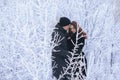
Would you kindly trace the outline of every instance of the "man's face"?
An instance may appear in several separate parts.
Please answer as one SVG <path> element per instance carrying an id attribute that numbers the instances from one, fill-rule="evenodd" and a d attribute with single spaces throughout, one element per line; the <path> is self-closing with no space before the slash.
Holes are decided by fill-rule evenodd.
<path id="1" fill-rule="evenodd" d="M 69 30 L 70 26 L 71 25 L 69 25 L 62 27 L 66 30 Z"/>

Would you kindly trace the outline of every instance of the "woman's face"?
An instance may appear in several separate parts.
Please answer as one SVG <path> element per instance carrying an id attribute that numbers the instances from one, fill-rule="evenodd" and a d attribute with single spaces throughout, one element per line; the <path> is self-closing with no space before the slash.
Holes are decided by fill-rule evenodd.
<path id="1" fill-rule="evenodd" d="M 73 26 L 72 24 L 70 27 L 70 29 L 74 34 L 76 31 L 76 30 Z"/>

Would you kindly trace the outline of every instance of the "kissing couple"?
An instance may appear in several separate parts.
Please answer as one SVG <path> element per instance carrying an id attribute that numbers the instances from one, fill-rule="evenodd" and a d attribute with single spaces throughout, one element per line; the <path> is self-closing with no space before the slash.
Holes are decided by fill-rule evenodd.
<path id="1" fill-rule="evenodd" d="M 71 23 L 71 20 L 69 18 L 65 17 L 61 17 L 59 21 L 55 27 L 55 28 L 52 33 L 52 40 L 51 40 L 55 46 L 53 47 L 52 52 L 52 73 L 54 78 L 58 80 L 70 80 L 74 78 L 75 79 L 80 80 L 85 78 L 86 77 L 87 63 L 87 62 L 84 52 L 82 51 L 85 44 L 85 39 L 87 39 L 87 35 L 79 25 L 76 21 L 72 21 Z"/>

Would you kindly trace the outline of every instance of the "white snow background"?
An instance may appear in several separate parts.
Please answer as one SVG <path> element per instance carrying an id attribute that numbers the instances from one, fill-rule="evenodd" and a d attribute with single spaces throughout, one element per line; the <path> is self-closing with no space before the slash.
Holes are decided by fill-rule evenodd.
<path id="1" fill-rule="evenodd" d="M 59 18 L 65 16 L 69 18 L 78 22 L 87 33 L 88 37 L 84 49 L 85 55 L 86 53 L 88 63 L 87 78 L 86 80 L 120 80 L 120 0 L 0 0 L 0 80 L 52 80 L 51 65 L 51 45 L 50 47 L 51 34 L 52 30 L 59 20 Z"/>

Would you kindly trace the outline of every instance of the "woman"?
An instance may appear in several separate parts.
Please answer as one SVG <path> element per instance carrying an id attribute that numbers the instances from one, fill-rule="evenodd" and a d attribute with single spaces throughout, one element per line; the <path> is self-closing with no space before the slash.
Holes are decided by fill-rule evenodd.
<path id="1" fill-rule="evenodd" d="M 77 22 L 73 21 L 72 20 L 71 26 L 69 32 L 68 39 L 67 43 L 68 41 L 68 50 L 74 53 L 74 56 L 72 60 L 74 64 L 71 66 L 75 69 L 72 71 L 74 74 L 73 78 L 74 76 L 74 78 L 77 77 L 80 79 L 78 80 L 84 79 L 84 77 L 86 77 L 87 62 L 84 52 L 82 52 L 83 46 L 84 48 L 85 40 L 86 38 L 87 40 L 87 36 L 85 32 L 83 31 L 82 30 L 79 26 L 78 28 Z"/>

